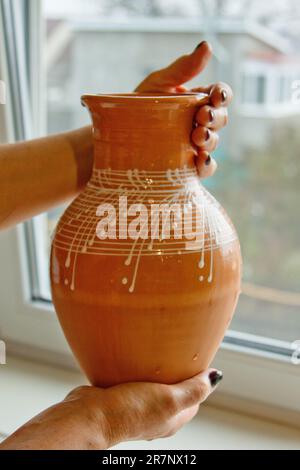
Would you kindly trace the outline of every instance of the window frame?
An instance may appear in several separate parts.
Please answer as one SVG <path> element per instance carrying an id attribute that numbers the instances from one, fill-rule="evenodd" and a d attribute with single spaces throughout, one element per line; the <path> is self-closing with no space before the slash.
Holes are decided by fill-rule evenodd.
<path id="1" fill-rule="evenodd" d="M 63 334 L 51 303 L 39 299 L 36 292 L 31 290 L 36 281 L 30 277 L 30 268 L 32 261 L 30 257 L 30 245 L 33 241 L 34 227 L 42 219 L 36 218 L 33 221 L 0 233 L 0 260 L 5 269 L 0 269 L 0 286 L 1 314 L 0 337 L 6 341 L 8 354 L 19 354 L 25 357 L 46 361 L 60 366 L 77 367 Z M 217 404 L 222 402 L 222 397 L 231 397 L 231 408 L 240 403 L 245 405 L 237 405 L 244 411 L 249 411 L 249 403 L 264 404 L 264 409 L 271 409 L 272 418 L 276 419 L 276 413 L 288 421 L 292 421 L 291 415 L 300 416 L 300 402 L 297 391 L 300 390 L 300 367 L 292 364 L 291 359 L 293 349 L 291 344 L 229 330 L 213 364 L 224 371 L 225 379 L 221 391 L 213 401 Z M 33 89 L 40 90 L 32 103 L 33 115 L 38 117 L 41 113 L 41 105 L 43 100 L 40 81 L 35 81 L 41 72 L 41 61 L 32 62 L 31 72 Z M 8 105 L 0 107 L 0 113 L 5 114 L 7 140 L 11 140 L 13 134 L 12 123 Z M 30 13 L 32 21 L 41 23 L 40 1 L 27 0 L 30 5 Z M 32 32 L 35 37 L 31 37 L 32 44 L 40 43 L 41 25 Z M 33 123 L 34 135 L 38 135 L 44 123 L 37 118 Z M 0 70 L 5 75 L 5 66 L 2 62 Z M 33 55 L 40 54 L 37 47 Z"/>

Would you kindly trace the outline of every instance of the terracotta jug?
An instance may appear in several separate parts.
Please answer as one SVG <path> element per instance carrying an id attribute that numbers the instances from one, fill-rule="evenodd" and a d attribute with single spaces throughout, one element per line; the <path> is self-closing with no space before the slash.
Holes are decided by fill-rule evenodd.
<path id="1" fill-rule="evenodd" d="M 92 384 L 105 387 L 128 381 L 152 381 L 164 383 L 174 383 L 192 376 L 208 367 L 218 348 L 232 317 L 240 291 L 241 257 L 237 235 L 226 213 L 201 184 L 194 165 L 195 150 L 190 139 L 194 116 L 204 97 L 196 93 L 160 95 L 134 94 L 84 95 L 81 102 L 89 109 L 93 121 L 95 162 L 92 178 L 82 193 L 72 202 L 59 221 L 52 244 L 51 261 L 51 278 L 53 301 L 62 327 L 74 354 Z"/>

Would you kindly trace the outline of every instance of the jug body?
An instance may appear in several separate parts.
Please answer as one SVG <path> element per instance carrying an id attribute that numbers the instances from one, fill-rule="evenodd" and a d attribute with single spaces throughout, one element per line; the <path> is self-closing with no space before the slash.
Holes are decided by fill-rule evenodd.
<path id="1" fill-rule="evenodd" d="M 87 95 L 82 98 L 92 116 L 94 131 L 95 161 L 92 178 L 84 190 L 69 206 L 58 223 L 51 250 L 51 281 L 53 301 L 60 322 L 70 346 L 91 383 L 103 387 L 130 381 L 147 381 L 174 383 L 194 375 L 209 366 L 231 321 L 240 291 L 241 259 L 237 234 L 225 211 L 200 183 L 194 164 L 195 151 L 190 142 L 193 117 L 202 99 L 197 95 L 132 95 Z"/>

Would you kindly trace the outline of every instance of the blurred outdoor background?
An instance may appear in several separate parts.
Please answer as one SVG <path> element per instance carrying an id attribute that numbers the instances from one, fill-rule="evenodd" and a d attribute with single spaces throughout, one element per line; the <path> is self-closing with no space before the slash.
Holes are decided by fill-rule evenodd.
<path id="1" fill-rule="evenodd" d="M 180 55 L 191 52 L 202 39 L 210 41 L 214 49 L 214 57 L 205 73 L 190 84 L 194 86 L 212 83 L 220 80 L 228 82 L 234 90 L 235 98 L 230 110 L 229 127 L 221 133 L 221 143 L 215 154 L 219 167 L 217 174 L 204 183 L 227 210 L 239 232 L 244 262 L 243 291 L 231 329 L 292 342 L 299 338 L 300 328 L 300 102 L 292 98 L 300 87 L 300 2 L 293 0 L 274 0 L 270 2 L 245 0 L 44 0 L 44 11 L 46 38 L 44 59 L 47 100 L 47 126 L 49 134 L 89 124 L 89 116 L 80 104 L 80 95 L 84 93 L 129 92 L 151 71 L 165 66 Z M 48 214 L 44 235 L 48 241 L 61 211 L 57 210 Z"/>

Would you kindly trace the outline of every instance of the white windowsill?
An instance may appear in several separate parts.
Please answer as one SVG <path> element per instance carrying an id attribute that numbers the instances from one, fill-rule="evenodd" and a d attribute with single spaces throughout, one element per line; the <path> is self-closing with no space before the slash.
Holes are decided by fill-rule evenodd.
<path id="1" fill-rule="evenodd" d="M 215 408 L 208 403 L 202 407 L 198 416 L 174 437 L 150 442 L 132 442 L 119 444 L 116 449 L 235 449 L 300 449 L 300 431 L 293 428 L 250 417 L 230 411 Z M 6 366 L 0 366 L 1 385 L 0 390 L 0 437 L 7 435 L 12 432 L 23 423 L 43 409 L 62 399 L 72 388 L 85 383 L 84 377 L 77 371 L 65 370 L 19 358 L 8 357 Z"/>

